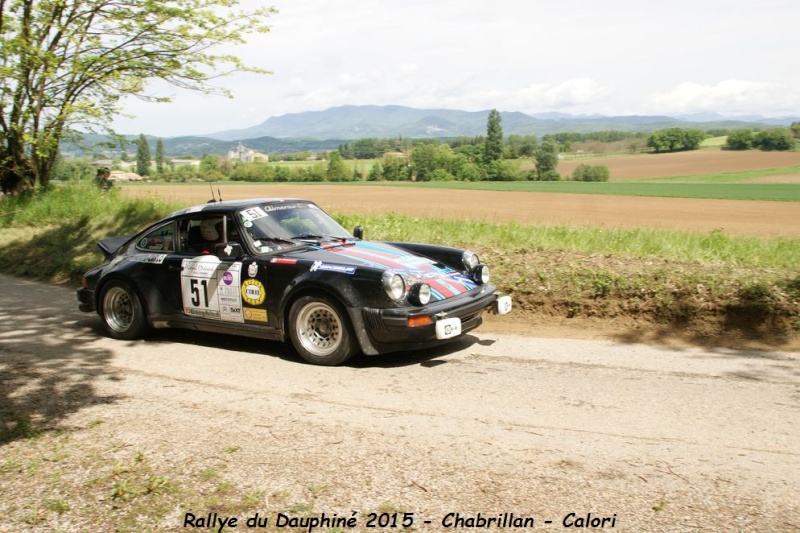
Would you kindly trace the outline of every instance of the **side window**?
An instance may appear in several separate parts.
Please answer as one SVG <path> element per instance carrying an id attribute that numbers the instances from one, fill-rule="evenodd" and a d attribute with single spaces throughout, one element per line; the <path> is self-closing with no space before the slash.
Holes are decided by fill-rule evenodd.
<path id="1" fill-rule="evenodd" d="M 225 225 L 221 215 L 211 216 L 196 215 L 191 218 L 180 220 L 180 230 L 181 234 L 180 247 L 181 252 L 196 254 L 204 254 L 213 253 L 215 244 L 228 241 L 234 241 L 239 242 L 238 234 L 231 218 L 227 217 Z"/>
<path id="2" fill-rule="evenodd" d="M 136 244 L 136 249 L 144 251 L 156 251 L 175 252 L 175 225 L 173 221 L 154 229 L 140 239 Z"/>

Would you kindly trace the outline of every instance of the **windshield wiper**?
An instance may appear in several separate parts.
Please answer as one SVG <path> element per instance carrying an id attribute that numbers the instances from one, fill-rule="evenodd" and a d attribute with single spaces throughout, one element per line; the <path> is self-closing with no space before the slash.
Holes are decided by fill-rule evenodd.
<path id="1" fill-rule="evenodd" d="M 312 240 L 317 241 L 325 239 L 327 236 L 323 235 L 307 233 L 307 234 L 296 235 L 291 238 L 294 240 Z"/>
<path id="2" fill-rule="evenodd" d="M 277 243 L 281 243 L 293 246 L 297 244 L 292 240 L 276 237 L 264 237 L 257 240 L 266 241 Z"/>
<path id="3" fill-rule="evenodd" d="M 312 234 L 303 234 L 292 237 L 293 239 L 302 240 L 311 240 L 315 241 L 330 240 L 345 242 L 352 239 L 352 237 L 343 237 L 339 236 L 327 235 Z"/>

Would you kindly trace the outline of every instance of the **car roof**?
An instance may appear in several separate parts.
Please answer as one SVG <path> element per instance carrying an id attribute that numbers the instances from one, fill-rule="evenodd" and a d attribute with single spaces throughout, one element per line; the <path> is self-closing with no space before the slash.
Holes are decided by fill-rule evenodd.
<path id="1" fill-rule="evenodd" d="M 312 201 L 298 198 L 251 198 L 247 199 L 240 199 L 220 201 L 209 201 L 208 203 L 187 207 L 171 213 L 167 218 L 178 216 L 190 213 L 196 213 L 200 212 L 212 214 L 217 213 L 230 213 L 244 207 L 251 206 L 255 204 L 271 204 L 289 202 L 296 202 L 313 203 Z"/>

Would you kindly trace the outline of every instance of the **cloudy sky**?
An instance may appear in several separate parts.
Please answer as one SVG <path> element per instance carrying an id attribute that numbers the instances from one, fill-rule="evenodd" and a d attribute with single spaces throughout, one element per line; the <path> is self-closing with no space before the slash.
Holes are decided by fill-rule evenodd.
<path id="1" fill-rule="evenodd" d="M 218 83 L 232 90 L 235 98 L 205 96 L 154 85 L 150 89 L 174 100 L 168 104 L 145 103 L 132 99 L 125 101 L 125 111 L 137 118 L 121 118 L 113 125 L 121 133 L 167 136 L 193 135 L 254 126 L 273 116 L 345 105 L 401 105 L 422 108 L 516 111 L 528 113 L 557 112 L 576 114 L 682 114 L 713 111 L 729 116 L 757 114 L 770 117 L 800 115 L 800 40 L 797 33 L 800 5 L 798 0 L 677 0 L 653 3 L 637 0 L 406 0 L 395 2 L 372 0 L 273 0 L 278 13 L 271 18 L 272 30 L 233 50 L 248 64 L 271 70 L 269 75 L 242 74 L 226 77 Z M 245 5 L 265 5 L 261 0 L 245 0 Z"/>

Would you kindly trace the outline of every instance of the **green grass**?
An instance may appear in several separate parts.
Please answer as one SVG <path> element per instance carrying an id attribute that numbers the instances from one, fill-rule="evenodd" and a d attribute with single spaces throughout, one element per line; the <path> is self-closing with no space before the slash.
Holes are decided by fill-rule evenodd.
<path id="1" fill-rule="evenodd" d="M 566 181 L 552 182 L 519 181 L 503 182 L 483 182 L 429 182 L 421 183 L 399 182 L 379 182 L 349 183 L 353 186 L 383 186 L 500 191 L 605 195 L 710 199 L 749 200 L 796 202 L 800 201 L 800 184 L 698 183 L 659 183 L 647 181 L 636 181 L 591 183 Z M 669 180 L 678 178 L 665 178 Z"/>
<path id="2" fill-rule="evenodd" d="M 33 193 L 3 198 L 0 202 L 0 228 L 4 228 L 0 240 L 0 271 L 14 275 L 55 281 L 78 280 L 83 272 L 100 262 L 102 257 L 95 243 L 102 238 L 135 233 L 179 207 L 154 198 L 126 198 L 113 191 L 103 193 L 93 186 L 67 185 Z"/>
<path id="3" fill-rule="evenodd" d="M 726 144 L 727 140 L 727 136 L 718 136 L 716 137 L 711 137 L 706 139 L 701 143 L 700 148 L 704 149 L 707 148 L 720 148 Z"/>
<path id="4" fill-rule="evenodd" d="M 100 222 L 110 218 L 110 228 L 130 228 L 157 220 L 165 213 L 180 207 L 174 204 L 168 204 L 155 197 L 139 198 L 123 198 L 116 189 L 103 193 L 91 185 L 72 185 L 55 186 L 45 191 L 40 190 L 15 196 L 4 197 L 0 203 L 0 227 L 33 227 L 49 224 L 62 224 L 84 220 Z"/>
<path id="5" fill-rule="evenodd" d="M 514 223 L 495 224 L 468 220 L 444 220 L 396 215 L 372 216 L 336 214 L 337 221 L 348 229 L 360 224 L 364 226 L 366 239 L 437 243 L 466 247 L 499 248 L 509 251 L 541 250 L 546 251 L 566 251 L 583 254 L 610 254 L 640 258 L 656 258 L 682 262 L 726 264 L 739 267 L 774 268 L 792 270 L 800 263 L 800 239 L 778 238 L 735 237 L 716 231 L 709 234 L 659 229 L 604 229 L 588 227 L 556 226 L 543 225 L 531 226 Z"/>
<path id="6" fill-rule="evenodd" d="M 726 172 L 698 175 L 688 175 L 641 179 L 634 181 L 651 183 L 656 182 L 717 184 L 736 183 L 757 178 L 780 175 L 791 174 L 800 174 L 800 166 L 785 167 L 769 169 Z"/>

